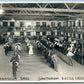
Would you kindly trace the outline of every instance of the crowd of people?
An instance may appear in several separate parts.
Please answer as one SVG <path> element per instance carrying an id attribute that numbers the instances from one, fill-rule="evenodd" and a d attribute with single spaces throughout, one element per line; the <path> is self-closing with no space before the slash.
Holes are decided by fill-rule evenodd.
<path id="1" fill-rule="evenodd" d="M 9 37 L 7 43 L 6 42 L 4 46 L 5 52 L 6 57 L 8 53 L 10 51 L 12 51 L 13 40 Z"/>
<path id="2" fill-rule="evenodd" d="M 19 43 L 15 43 L 17 44 L 13 46 L 14 43 L 12 38 L 10 37 L 6 38 L 8 39 L 7 42 L 6 44 L 5 42 L 4 48 L 5 52 L 5 56 L 8 56 L 8 52 L 13 51 L 14 51 L 14 53 L 12 57 L 11 58 L 10 63 L 12 66 L 13 78 L 16 79 L 16 75 L 18 66 L 20 63 L 19 59 L 20 60 L 21 46 L 21 44 Z"/>
<path id="3" fill-rule="evenodd" d="M 70 65 L 74 66 L 73 65 L 72 60 L 71 58 L 76 59 L 74 60 L 79 61 L 79 59 L 81 63 L 81 57 L 82 47 L 82 43 L 79 41 L 71 39 L 67 37 L 66 37 L 62 39 L 54 37 L 45 37 L 47 38 L 43 38 L 36 40 L 35 38 L 37 48 L 40 52 L 41 51 L 44 56 L 46 60 L 46 61 L 50 63 L 51 67 L 55 69 L 55 71 L 58 71 L 57 64 L 58 59 L 57 52 L 56 54 L 53 50 L 55 49 L 59 51 L 68 57 L 70 61 Z M 19 59 L 20 61 L 21 46 L 21 44 L 20 43 L 16 43 L 15 47 L 14 45 L 14 56 L 12 57 L 10 61 L 12 64 L 13 77 L 16 79 L 16 74 L 19 63 L 20 65 Z M 5 51 L 5 55 L 7 56 L 8 52 L 13 50 L 12 48 L 13 46 L 13 39 L 9 37 L 8 40 L 8 41 L 4 46 Z M 29 53 L 29 54 L 33 54 L 33 47 L 30 41 L 30 39 L 26 38 L 24 40 L 25 44 L 26 42 L 27 49 Z"/>
<path id="4" fill-rule="evenodd" d="M 71 58 L 72 58 L 78 62 L 81 63 L 81 57 L 82 49 L 83 45 L 81 41 L 74 40 L 68 37 L 62 38 L 62 39 L 54 37 L 56 38 L 54 38 L 50 37 L 52 38 L 48 38 L 50 42 L 51 41 L 53 44 L 55 49 L 59 51 L 68 57 L 70 62 L 70 65 L 74 65 L 73 64 L 71 60 Z"/>
<path id="5" fill-rule="evenodd" d="M 72 66 L 73 66 L 72 59 L 73 59 L 81 64 L 81 60 L 82 54 L 81 56 L 82 50 L 83 45 L 81 41 L 75 40 L 71 39 L 73 38 L 66 37 L 59 39 L 61 38 L 51 37 L 45 37 L 47 38 L 42 38 L 38 40 L 37 41 L 37 49 L 42 51 L 42 52 L 49 63 L 50 63 L 52 67 L 54 67 L 53 63 L 54 64 L 52 60 L 53 50 L 54 49 L 55 49 L 67 56 L 68 58 L 69 63 L 68 64 Z"/>
<path id="6" fill-rule="evenodd" d="M 54 47 L 52 43 L 50 44 L 52 45 L 49 45 L 50 43 L 51 42 L 46 40 L 46 39 L 44 40 L 38 40 L 36 41 L 37 49 L 42 52 L 43 56 L 44 54 L 46 61 L 47 59 L 47 63 L 48 61 L 53 69 L 54 68 L 55 71 L 58 71 L 57 66 L 57 54 L 53 52 L 52 47 Z"/>

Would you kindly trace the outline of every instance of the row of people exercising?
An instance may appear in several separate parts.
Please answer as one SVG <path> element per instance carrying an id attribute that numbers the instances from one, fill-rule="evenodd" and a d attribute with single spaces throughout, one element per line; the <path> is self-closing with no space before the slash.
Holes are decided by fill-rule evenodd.
<path id="1" fill-rule="evenodd" d="M 47 48 L 46 45 L 45 45 L 39 40 L 37 40 L 36 43 L 37 49 L 42 52 L 42 53 L 47 61 L 48 62 L 49 62 L 52 68 L 54 68 L 55 71 L 58 71 L 57 66 L 57 54 L 54 53 L 52 49 Z"/>

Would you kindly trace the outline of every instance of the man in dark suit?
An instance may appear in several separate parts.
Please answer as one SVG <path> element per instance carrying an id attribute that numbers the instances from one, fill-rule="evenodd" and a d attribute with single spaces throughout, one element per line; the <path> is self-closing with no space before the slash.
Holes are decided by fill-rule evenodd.
<path id="1" fill-rule="evenodd" d="M 11 63 L 12 61 L 12 67 L 13 75 L 14 79 L 16 79 L 16 75 L 18 74 L 16 74 L 18 66 L 18 62 L 16 56 L 13 56 L 10 61 Z"/>

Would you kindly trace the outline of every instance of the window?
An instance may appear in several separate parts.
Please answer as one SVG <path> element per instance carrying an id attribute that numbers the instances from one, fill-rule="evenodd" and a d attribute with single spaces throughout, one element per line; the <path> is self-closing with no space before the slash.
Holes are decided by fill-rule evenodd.
<path id="1" fill-rule="evenodd" d="M 31 36 L 31 33 L 29 32 L 26 33 L 28 34 L 26 35 Z"/>
<path id="2" fill-rule="evenodd" d="M 66 36 L 68 36 L 68 33 L 66 33 Z"/>
<path id="3" fill-rule="evenodd" d="M 20 32 L 20 35 L 23 36 L 24 36 L 24 32 Z"/>
<path id="4" fill-rule="evenodd" d="M 72 21 L 70 21 L 70 27 L 72 27 Z"/>
<path id="5" fill-rule="evenodd" d="M 78 24 L 79 28 L 81 25 L 81 21 L 79 19 Z"/>
<path id="6" fill-rule="evenodd" d="M 60 27 L 61 26 L 61 22 L 58 22 L 58 27 Z"/>
<path id="7" fill-rule="evenodd" d="M 10 22 L 10 27 L 14 27 L 15 23 L 14 22 Z"/>
<path id="8" fill-rule="evenodd" d="M 84 40 L 84 33 L 82 36 Z"/>
<path id="9" fill-rule="evenodd" d="M 72 37 L 72 33 L 70 33 L 70 37 Z"/>
<path id="10" fill-rule="evenodd" d="M 68 27 L 68 21 L 66 21 L 66 27 Z"/>
<path id="11" fill-rule="evenodd" d="M 24 23 L 22 22 L 20 22 L 20 27 L 23 27 L 24 25 Z"/>
<path id="12" fill-rule="evenodd" d="M 36 27 L 40 27 L 40 22 L 36 22 Z"/>
<path id="13" fill-rule="evenodd" d="M 46 35 L 46 32 L 42 32 L 42 35 Z"/>
<path id="14" fill-rule="evenodd" d="M 63 23 L 64 28 L 66 23 L 64 22 L 63 22 Z"/>
<path id="15" fill-rule="evenodd" d="M 42 26 L 45 27 L 46 27 L 46 22 L 42 22 Z"/>
<path id="16" fill-rule="evenodd" d="M 8 26 L 8 22 L 3 22 L 3 27 L 7 27 Z"/>
<path id="17" fill-rule="evenodd" d="M 51 22 L 51 26 L 54 27 L 55 27 L 55 22 Z"/>
<path id="18" fill-rule="evenodd" d="M 78 34 L 78 39 L 80 39 L 80 34 Z"/>
<path id="19" fill-rule="evenodd" d="M 74 39 L 75 37 L 75 32 L 73 35 Z"/>
<path id="20" fill-rule="evenodd" d="M 39 34 L 40 36 L 40 32 L 36 32 L 37 37 Z"/>
<path id="21" fill-rule="evenodd" d="M 59 35 L 59 32 L 57 32 L 57 35 Z"/>
<path id="22" fill-rule="evenodd" d="M 75 21 L 73 21 L 73 27 L 75 27 Z"/>

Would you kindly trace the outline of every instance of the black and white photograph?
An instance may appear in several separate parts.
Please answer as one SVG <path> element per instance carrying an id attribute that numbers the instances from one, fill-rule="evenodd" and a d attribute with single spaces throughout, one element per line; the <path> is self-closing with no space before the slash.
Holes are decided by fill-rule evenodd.
<path id="1" fill-rule="evenodd" d="M 84 82 L 84 3 L 74 2 L 76 3 L 69 3 L 65 2 L 59 3 L 46 2 L 40 3 L 41 2 L 31 3 L 22 3 L 18 2 L 20 3 L 0 3 L 0 81 L 25 81 L 29 82 L 31 81 L 52 82 Z"/>

